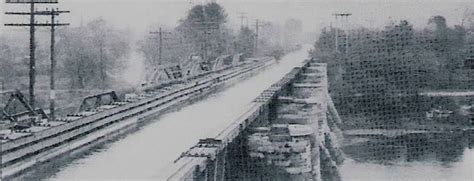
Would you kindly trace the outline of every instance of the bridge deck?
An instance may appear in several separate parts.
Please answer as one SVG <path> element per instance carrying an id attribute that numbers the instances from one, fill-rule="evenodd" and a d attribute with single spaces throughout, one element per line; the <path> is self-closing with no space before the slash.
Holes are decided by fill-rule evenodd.
<path id="1" fill-rule="evenodd" d="M 262 92 L 254 101 L 247 106 L 247 110 L 243 112 L 240 116 L 234 118 L 232 122 L 215 136 L 209 137 L 220 143 L 212 148 L 207 148 L 203 150 L 201 146 L 206 146 L 205 144 L 199 143 L 197 146 L 193 147 L 183 154 L 172 166 L 161 171 L 161 179 L 174 180 L 184 180 L 193 177 L 192 173 L 195 168 L 202 168 L 202 166 L 207 164 L 208 161 L 216 159 L 218 154 L 234 140 L 240 133 L 243 130 L 258 118 L 262 112 L 265 106 L 269 104 L 272 98 L 275 98 L 283 87 L 289 84 L 291 80 L 293 80 L 301 69 L 301 67 L 297 67 L 289 72 L 277 82 L 273 84 L 267 89 Z"/>
<path id="2" fill-rule="evenodd" d="M 254 99 L 263 91 L 279 80 L 294 67 L 300 65 L 307 55 L 308 47 L 298 52 L 293 53 L 283 58 L 280 62 L 256 75 L 215 94 L 211 97 L 188 106 L 184 106 L 178 111 L 166 114 L 161 117 L 155 122 L 148 125 L 141 130 L 118 141 L 96 152 L 86 156 L 82 159 L 75 161 L 75 164 L 70 164 L 57 173 L 51 173 L 52 177 L 59 180 L 76 178 L 91 179 L 111 179 L 115 178 L 130 179 L 143 179 L 161 177 L 160 170 L 171 163 L 178 158 L 180 154 L 196 144 L 200 138 L 214 137 L 227 127 L 253 104 Z"/>

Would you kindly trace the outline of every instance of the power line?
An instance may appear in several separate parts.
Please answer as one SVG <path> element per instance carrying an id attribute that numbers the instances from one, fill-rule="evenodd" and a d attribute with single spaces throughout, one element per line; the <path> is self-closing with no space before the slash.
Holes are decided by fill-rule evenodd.
<path id="1" fill-rule="evenodd" d="M 29 77 L 29 102 L 31 107 L 35 110 L 35 95 L 34 91 L 35 79 L 36 70 L 35 72 L 35 52 L 36 48 L 35 43 L 35 26 L 50 26 L 50 24 L 44 23 L 39 24 L 35 22 L 35 15 L 41 15 L 41 13 L 35 13 L 35 4 L 56 4 L 59 2 L 56 0 L 6 0 L 6 4 L 30 4 L 30 13 L 12 12 L 5 13 L 11 15 L 30 15 L 30 23 L 9 24 L 5 24 L 5 26 L 26 26 L 30 27 L 30 45 L 29 43 L 30 48 Z"/>
<path id="2" fill-rule="evenodd" d="M 60 11 L 56 9 L 51 9 L 51 11 L 49 11 L 51 18 L 51 33 L 50 54 L 51 65 L 50 70 L 50 107 L 49 105 L 50 111 L 50 115 L 49 117 L 51 121 L 55 121 L 55 100 L 56 96 L 55 87 L 55 69 L 56 65 L 55 54 L 55 28 L 58 26 L 67 26 L 70 24 L 66 23 L 55 23 L 55 17 L 60 15 L 62 13 L 70 13 L 70 11 Z"/>
<path id="3" fill-rule="evenodd" d="M 342 23 L 343 23 L 348 22 L 348 17 L 352 15 L 351 13 L 334 13 L 333 16 L 335 16 L 336 21 L 335 36 L 335 49 L 337 53 L 339 51 L 338 39 L 339 34 L 337 25 L 339 21 L 338 22 L 338 17 L 341 17 Z M 348 52 L 349 40 L 349 33 L 346 26 L 343 26 L 346 28 L 344 28 L 346 32 L 346 41 L 345 39 L 346 48 L 345 50 L 347 55 Z M 344 22 L 344 18 L 345 18 L 345 22 Z"/>
<path id="4" fill-rule="evenodd" d="M 240 18 L 241 22 L 240 27 L 241 25 L 241 29 L 243 29 L 244 23 L 244 19 L 246 19 L 247 18 L 246 13 L 241 12 L 237 13 L 241 16 L 237 16 Z"/>
<path id="5" fill-rule="evenodd" d="M 198 25 L 197 29 L 201 31 L 202 31 L 203 35 L 202 46 L 201 44 L 202 52 L 202 56 L 203 60 L 207 61 L 208 59 L 208 54 L 209 50 L 208 50 L 210 45 L 209 38 L 210 38 L 209 35 L 214 34 L 220 30 L 220 24 L 217 20 L 213 19 L 210 19 L 205 16 L 203 21 L 197 21 L 191 22 L 195 25 Z"/>
<path id="6" fill-rule="evenodd" d="M 163 34 L 171 34 L 171 32 L 164 32 L 160 26 L 159 31 L 155 32 L 150 32 L 150 34 L 157 34 L 159 37 L 159 63 L 157 64 L 161 64 L 162 62 L 162 57 L 163 49 L 162 51 L 163 43 Z M 154 62 L 155 64 L 156 67 L 156 62 Z"/>
<path id="7" fill-rule="evenodd" d="M 259 52 L 258 51 L 258 47 L 259 27 L 263 27 L 264 26 L 263 24 L 259 24 L 259 19 L 256 19 L 255 26 L 256 33 L 255 38 L 255 53 Z"/>

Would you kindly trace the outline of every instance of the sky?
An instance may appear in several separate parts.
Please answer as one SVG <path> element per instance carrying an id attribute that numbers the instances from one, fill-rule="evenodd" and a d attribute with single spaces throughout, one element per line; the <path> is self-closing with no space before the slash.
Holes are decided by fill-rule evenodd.
<path id="1" fill-rule="evenodd" d="M 347 25 L 354 28 L 362 26 L 370 28 L 382 28 L 391 21 L 407 20 L 419 29 L 425 27 L 429 18 L 435 15 L 441 15 L 445 17 L 449 26 L 460 23 L 466 9 L 474 10 L 474 0 L 213 0 L 223 6 L 228 16 L 228 26 L 236 29 L 241 26 L 239 17 L 243 12 L 247 17 L 244 22 L 248 22 L 252 28 L 256 19 L 282 24 L 288 19 L 293 18 L 303 21 L 303 29 L 308 35 L 316 37 L 322 27 L 336 25 L 333 13 L 352 13 Z M 72 27 L 79 26 L 97 18 L 103 18 L 115 27 L 127 30 L 132 33 L 132 39 L 140 39 L 150 31 L 155 31 L 161 26 L 165 28 L 174 28 L 180 19 L 185 17 L 188 10 L 195 5 L 211 1 L 212 0 L 60 0 L 58 5 L 38 5 L 36 10 L 42 10 L 53 7 L 62 10 L 71 10 L 70 14 L 60 15 L 59 21 L 70 23 Z M 9 23 L 28 23 L 30 19 L 26 16 L 18 16 L 6 15 L 2 12 L 13 11 L 30 11 L 27 4 L 5 4 L 4 0 L 0 0 L 0 24 Z M 130 59 L 130 68 L 124 75 L 128 82 L 135 84 L 141 80 L 144 75 L 139 74 L 135 75 L 139 70 L 143 69 L 143 64 L 136 64 L 143 61 L 143 57 L 135 52 Z M 7 27 L 0 25 L 0 38 L 6 35 L 12 39 L 27 38 L 28 28 L 19 28 Z M 37 31 L 48 37 L 49 28 L 39 28 Z M 48 18 L 37 18 L 37 22 L 46 22 Z M 39 45 L 48 46 L 47 42 Z"/>
<path id="2" fill-rule="evenodd" d="M 302 19 L 305 31 L 315 31 L 335 23 L 333 13 L 353 13 L 349 20 L 349 25 L 353 27 L 364 26 L 374 28 L 379 28 L 391 21 L 397 21 L 405 18 L 419 28 L 425 26 L 428 19 L 434 15 L 443 15 L 447 20 L 449 25 L 460 24 L 464 12 L 466 8 L 474 9 L 473 0 L 214 0 L 225 8 L 229 18 L 229 26 L 234 27 L 240 26 L 240 13 L 245 13 L 247 18 L 244 22 L 248 22 L 252 26 L 257 18 L 263 20 L 281 23 L 290 18 Z M 69 22 L 73 26 L 78 26 L 91 20 L 100 17 L 104 18 L 116 27 L 127 29 L 137 33 L 144 33 L 159 26 L 170 27 L 175 27 L 179 19 L 185 17 L 187 11 L 194 5 L 205 2 L 207 0 L 59 0 L 59 4 L 53 6 L 65 10 L 71 10 L 70 14 L 62 15 L 59 19 L 63 22 Z M 1 2 L 0 11 L 28 11 L 28 5 L 8 4 Z M 0 23 L 28 22 L 28 17 L 14 17 L 1 13 L 0 18 Z M 9 27 L 0 26 L 0 32 L 16 31 L 17 29 Z M 52 5 L 38 5 L 37 10 L 43 10 Z M 40 19 L 38 21 L 45 21 L 48 19 Z"/>

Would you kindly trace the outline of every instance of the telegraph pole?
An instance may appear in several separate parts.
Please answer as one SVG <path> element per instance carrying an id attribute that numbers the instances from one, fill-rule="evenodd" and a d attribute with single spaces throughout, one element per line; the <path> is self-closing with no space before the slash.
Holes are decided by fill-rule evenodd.
<path id="1" fill-rule="evenodd" d="M 339 48 L 338 45 L 338 35 L 339 37 L 338 32 L 338 27 L 339 29 L 338 22 L 338 16 L 336 15 L 334 15 L 336 20 L 335 25 L 335 50 L 337 54 Z"/>
<path id="2" fill-rule="evenodd" d="M 161 64 L 162 60 L 162 49 L 163 43 L 162 45 L 163 39 L 163 34 L 161 26 L 159 29 L 159 60 Z"/>
<path id="3" fill-rule="evenodd" d="M 202 42 L 201 44 L 202 56 L 203 60 L 207 61 L 208 55 L 208 50 L 210 42 L 209 39 L 209 35 L 213 34 L 213 32 L 211 31 L 219 30 L 219 25 L 217 21 L 211 20 L 199 21 L 193 22 L 194 23 L 197 25 L 198 25 L 200 31 L 201 30 L 203 34 L 203 36 L 198 38 L 200 38 L 200 40 L 198 41 Z"/>
<path id="4" fill-rule="evenodd" d="M 346 33 L 345 32 L 346 36 L 346 50 L 345 48 L 346 54 L 348 54 L 349 46 L 349 31 L 348 27 L 349 29 L 348 25 L 349 21 L 348 19 L 350 15 L 351 17 L 351 14 L 347 13 L 345 17 L 345 27 L 344 25 L 345 29 Z"/>
<path id="5" fill-rule="evenodd" d="M 255 26 L 256 30 L 255 43 L 255 53 L 257 53 L 258 49 L 258 36 L 259 30 L 258 32 L 259 28 L 259 23 L 258 19 L 256 19 L 256 23 Z"/>
<path id="6" fill-rule="evenodd" d="M 244 19 L 246 19 L 246 13 L 240 12 L 240 14 L 239 12 L 240 16 L 237 16 L 240 18 L 241 22 L 240 27 L 241 25 L 241 29 L 243 29 L 244 25 Z"/>
<path id="7" fill-rule="evenodd" d="M 258 39 L 259 35 L 259 27 L 263 27 L 262 23 L 261 25 L 258 18 L 257 20 L 256 18 L 255 27 L 256 34 L 255 37 L 255 53 L 259 52 L 258 51 L 258 47 L 259 37 Z"/>
<path id="8" fill-rule="evenodd" d="M 159 50 L 158 50 L 159 52 L 159 59 L 158 64 L 161 64 L 162 62 L 163 46 L 163 38 L 164 40 L 163 35 L 166 34 L 171 34 L 171 32 L 164 32 L 160 26 L 159 31 L 151 32 L 149 33 L 152 34 L 157 34 L 158 36 L 159 44 L 159 48 L 158 46 Z M 155 63 L 156 65 L 156 62 Z"/>
<path id="9" fill-rule="evenodd" d="M 10 4 L 30 4 L 30 12 L 8 12 L 4 14 L 19 15 L 30 15 L 30 22 L 27 24 L 5 24 L 5 26 L 26 26 L 30 27 L 30 41 L 29 45 L 30 49 L 29 76 L 29 99 L 30 105 L 35 111 L 35 95 L 34 91 L 36 71 L 35 70 L 35 53 L 36 49 L 35 42 L 35 26 L 49 26 L 46 24 L 35 24 L 35 4 L 56 4 L 59 2 L 56 0 L 6 0 L 5 3 Z"/>
<path id="10" fill-rule="evenodd" d="M 336 13 L 332 15 L 334 15 L 336 19 L 335 40 L 335 48 L 337 53 L 338 51 L 338 35 L 339 37 L 338 28 L 339 28 L 338 23 L 338 17 L 342 17 L 341 18 L 342 23 L 346 24 L 348 21 L 348 17 L 352 15 L 351 13 Z M 345 50 L 346 54 L 348 53 L 349 45 L 349 34 L 347 26 L 344 26 L 344 30 L 346 35 L 345 42 L 346 46 Z"/>
<path id="11" fill-rule="evenodd" d="M 66 26 L 70 24 L 63 24 L 55 23 L 55 16 L 59 16 L 62 13 L 70 13 L 70 11 L 62 11 L 51 9 L 51 11 L 50 12 L 46 11 L 45 14 L 50 13 L 51 17 L 51 33 L 50 54 L 51 65 L 50 70 L 50 107 L 49 105 L 50 113 L 50 120 L 53 121 L 55 120 L 55 100 L 56 96 L 55 87 L 55 69 L 56 65 L 55 54 L 54 48 L 55 50 L 55 27 L 58 26 Z"/>
<path id="12" fill-rule="evenodd" d="M 0 78 L 0 84 L 1 86 L 0 93 L 3 93 L 5 90 L 5 82 L 4 78 Z M 3 96 L 0 95 L 0 106 L 2 101 L 3 103 Z M 1 177 L 1 171 L 0 173 L 0 179 Z M 2 106 L 1 108 L 3 108 Z"/>

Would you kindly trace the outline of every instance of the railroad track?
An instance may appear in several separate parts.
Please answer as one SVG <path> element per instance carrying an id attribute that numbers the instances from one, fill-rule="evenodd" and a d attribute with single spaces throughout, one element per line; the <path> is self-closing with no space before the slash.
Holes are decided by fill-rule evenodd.
<path id="1" fill-rule="evenodd" d="M 182 82 L 163 87 L 147 90 L 143 93 L 138 94 L 136 98 L 118 101 L 108 105 L 103 105 L 98 109 L 90 111 L 85 111 L 69 115 L 56 121 L 43 124 L 37 124 L 33 127 L 22 131 L 3 136 L 1 148 L 1 174 L 2 178 L 14 175 L 34 165 L 93 142 L 104 139 L 109 135 L 116 134 L 130 127 L 136 126 L 141 118 L 156 114 L 188 99 L 202 95 L 210 90 L 239 77 L 251 72 L 258 70 L 271 64 L 271 61 L 261 61 L 239 65 L 188 80 L 187 83 Z"/>

